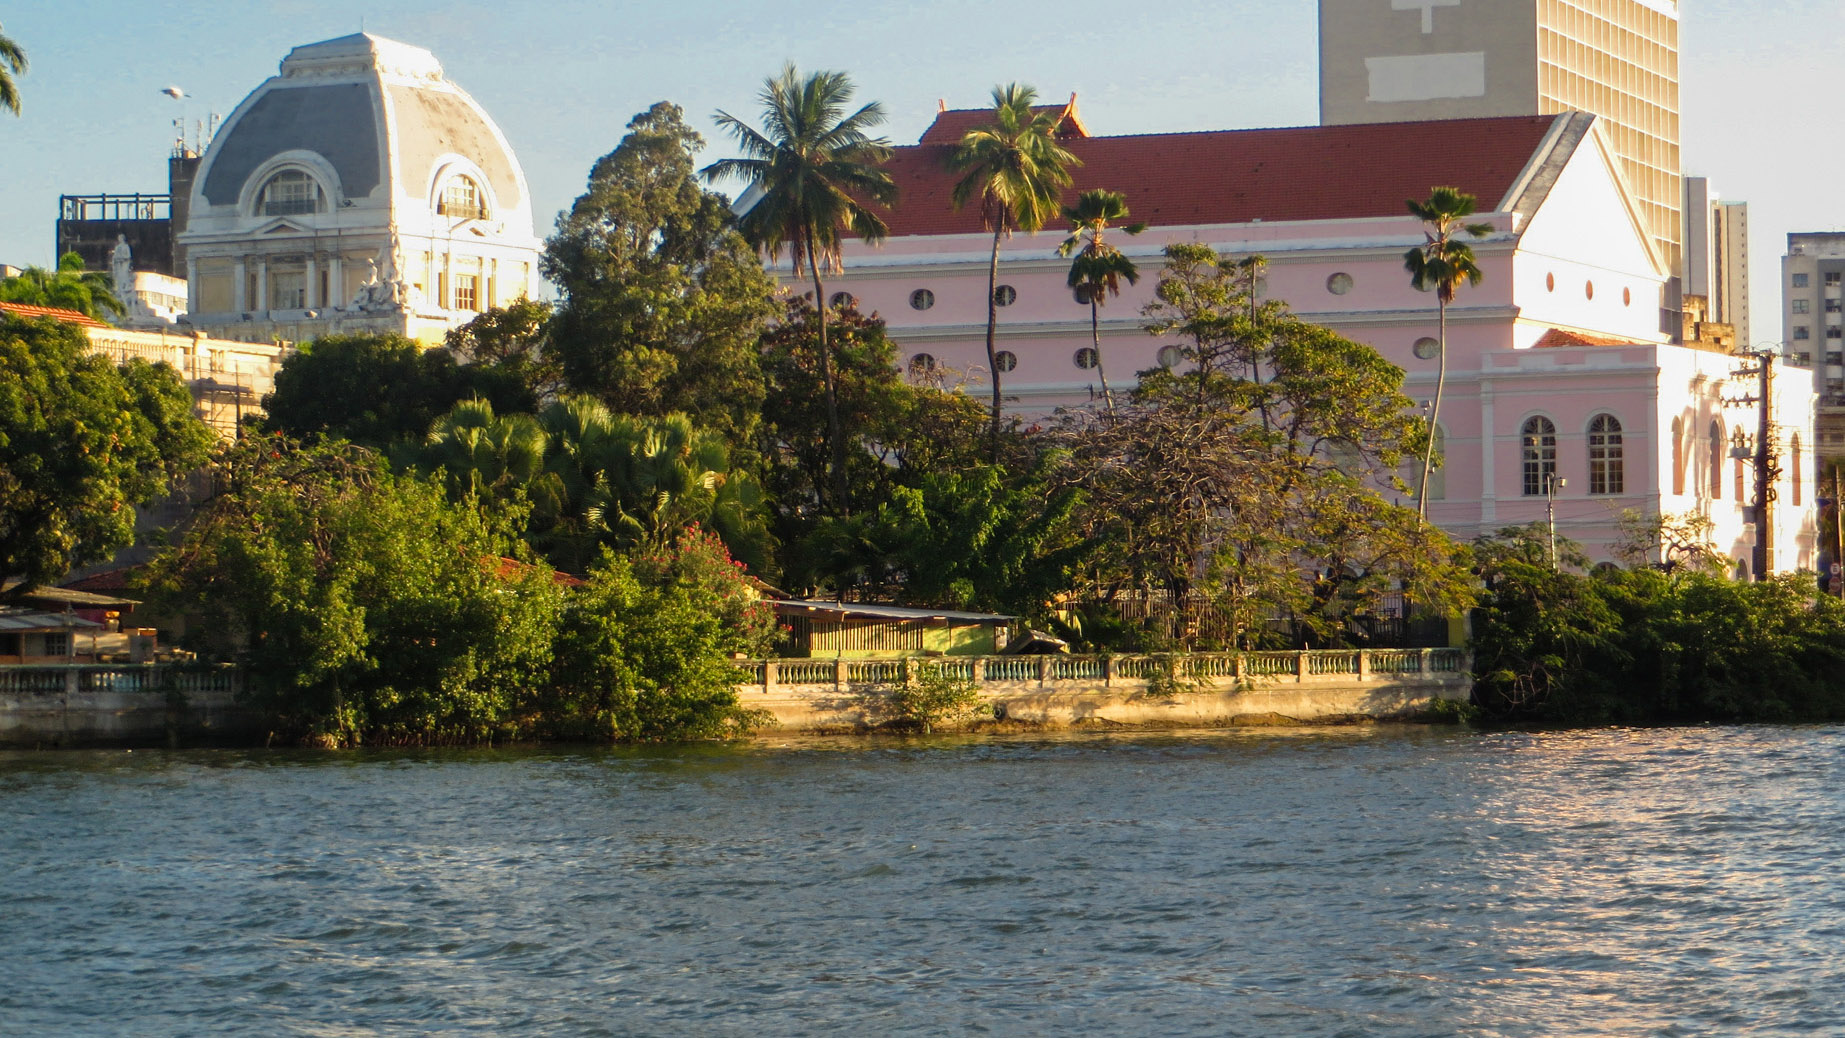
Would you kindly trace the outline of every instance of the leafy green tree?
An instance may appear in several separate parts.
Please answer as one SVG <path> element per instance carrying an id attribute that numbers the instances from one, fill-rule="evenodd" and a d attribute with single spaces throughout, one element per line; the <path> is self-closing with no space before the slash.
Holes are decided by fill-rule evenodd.
<path id="1" fill-rule="evenodd" d="M 496 415 L 487 401 L 465 401 L 433 425 L 416 463 L 424 473 L 444 472 L 451 495 L 458 500 L 479 496 L 493 502 L 528 501 L 531 507 L 527 538 L 561 567 L 579 573 L 595 561 L 602 548 L 656 548 L 671 542 L 687 527 L 705 523 L 758 572 L 769 570 L 773 552 L 759 483 L 747 468 L 734 465 L 725 439 L 678 414 L 655 418 L 615 415 L 591 397 L 567 395 L 546 406 L 538 415 Z"/>
<path id="2" fill-rule="evenodd" d="M 990 437 L 997 456 L 1003 403 L 1002 382 L 996 352 L 998 267 L 1001 242 L 1016 229 L 1034 233 L 1057 215 L 1059 192 L 1071 183 L 1070 168 L 1082 163 L 1057 140 L 1061 111 L 1035 109 L 1036 91 L 1031 87 L 1013 83 L 993 88 L 993 122 L 967 131 L 950 156 L 949 168 L 960 175 L 950 196 L 956 210 L 977 199 L 983 224 L 993 232 L 987 304 L 986 353 L 992 380 Z"/>
<path id="3" fill-rule="evenodd" d="M 1288 617 L 1304 636 L 1325 643 L 1345 639 L 1347 620 L 1405 589 L 1425 607 L 1451 611 L 1469 604 L 1472 584 L 1461 548 L 1385 496 L 1401 486 L 1395 471 L 1425 435 L 1401 391 L 1402 373 L 1371 349 L 1294 317 L 1279 303 L 1256 304 L 1248 295 L 1246 264 L 1197 244 L 1172 245 L 1148 314 L 1150 332 L 1173 336 L 1185 363 L 1144 373 L 1130 401 L 1110 423 L 1073 425 L 1063 433 L 1072 450 L 1070 478 L 1084 488 L 1083 534 L 1097 549 L 1086 582 L 1091 594 L 1159 594 L 1178 604 L 1201 594 L 1228 612 L 1246 640 L 1258 640 L 1270 617 Z"/>
<path id="4" fill-rule="evenodd" d="M 7 36 L 0 34 L 0 107 L 9 110 L 16 116 L 21 113 L 21 103 L 15 79 L 28 71 L 29 65 L 26 55 L 17 43 Z"/>
<path id="5" fill-rule="evenodd" d="M 74 251 L 61 256 L 55 270 L 27 266 L 19 275 L 0 281 L 0 301 L 71 310 L 100 321 L 123 315 L 126 309 L 117 297 L 110 274 L 85 270 L 81 256 Z"/>
<path id="6" fill-rule="evenodd" d="M 594 164 L 587 186 L 547 242 L 541 268 L 563 293 L 550 333 L 567 384 L 574 391 L 595 396 L 617 413 L 652 416 L 681 412 L 742 448 L 752 443 L 763 394 L 756 344 L 762 328 L 776 314 L 775 286 L 756 253 L 737 232 L 726 198 L 700 186 L 692 157 L 705 144 L 677 107 L 663 101 L 635 117 L 617 148 Z"/>
<path id="7" fill-rule="evenodd" d="M 739 675 L 728 656 L 735 646 L 760 645 L 727 621 L 721 599 L 737 603 L 750 596 L 739 580 L 731 579 L 729 587 L 669 575 L 679 570 L 676 560 L 653 559 L 637 565 L 607 552 L 590 572 L 587 584 L 572 591 L 562 618 L 555 668 L 547 688 L 545 714 L 556 734 L 635 741 L 660 741 L 720 737 L 745 731 L 763 723 L 740 706 L 735 688 Z M 766 608 L 757 603 L 737 606 L 759 630 L 766 622 Z M 709 551 L 709 541 L 693 547 L 674 546 L 669 554 Z"/>
<path id="8" fill-rule="evenodd" d="M 468 503 L 452 504 L 437 486 L 390 473 L 377 455 L 344 442 L 309 448 L 277 437 L 253 435 L 222 448 L 213 466 L 214 493 L 200 505 L 179 543 L 152 562 L 147 580 L 156 599 L 200 617 L 201 649 L 242 656 L 251 700 L 285 736 L 320 745 L 478 742 L 524 730 L 540 677 L 550 670 L 561 594 L 549 570 L 510 559 L 521 551 L 506 522 Z"/>
<path id="9" fill-rule="evenodd" d="M 135 361 L 119 368 L 93 353 L 82 329 L 48 320 L 27 322 L 0 314 L 0 586 L 19 579 L 18 595 L 33 585 L 52 583 L 76 566 L 103 560 L 133 541 L 134 509 L 164 495 L 175 480 L 204 462 L 212 440 L 211 431 L 193 415 L 191 395 L 172 367 Z"/>
<path id="10" fill-rule="evenodd" d="M 1427 201 L 1407 200 L 1407 207 L 1425 226 L 1425 245 L 1407 251 L 1404 259 L 1413 287 L 1420 291 L 1434 290 L 1438 303 L 1438 368 L 1436 389 L 1429 415 L 1430 434 L 1424 447 L 1421 477 L 1416 489 L 1419 515 L 1427 519 L 1427 488 L 1442 397 L 1445 386 L 1446 356 L 1446 307 L 1454 301 L 1459 284 L 1479 285 L 1483 278 L 1470 245 L 1456 237 L 1461 232 L 1476 238 L 1486 237 L 1493 229 L 1490 223 L 1466 224 L 1464 220 L 1475 212 L 1476 197 L 1454 187 L 1435 187 Z"/>
<path id="11" fill-rule="evenodd" d="M 485 311 L 467 324 L 450 331 L 445 338 L 445 346 L 461 364 L 495 369 L 519 380 L 536 400 L 553 398 L 564 389 L 562 366 L 550 341 L 550 326 L 553 310 L 550 304 L 522 298 L 506 306 Z"/>
<path id="12" fill-rule="evenodd" d="M 845 456 L 846 499 L 837 498 L 834 486 L 829 414 L 826 406 L 818 330 L 820 316 L 806 298 L 789 298 L 784 317 L 762 337 L 762 361 L 767 387 L 760 449 L 774 506 L 785 519 L 806 521 L 876 508 L 893 486 L 912 482 L 922 473 L 981 463 L 984 453 L 985 409 L 961 392 L 905 381 L 897 366 L 897 351 L 881 318 L 865 316 L 850 304 L 830 308 L 827 320 L 840 423 L 854 449 Z M 784 541 L 805 535 L 803 530 L 783 530 Z"/>
<path id="13" fill-rule="evenodd" d="M 759 195 L 738 223 L 746 238 L 775 261 L 786 248 L 795 277 L 811 275 L 818 318 L 819 359 L 827 407 L 834 498 L 845 502 L 847 440 L 841 421 L 827 325 L 828 303 L 821 275 L 843 270 L 841 232 L 848 231 L 871 245 L 884 240 L 889 228 L 865 202 L 888 206 L 896 201 L 897 190 L 888 173 L 878 167 L 890 157 L 889 141 L 868 134 L 886 119 L 881 103 L 872 102 L 847 115 L 854 89 L 846 73 L 819 71 L 803 79 L 791 62 L 778 77 L 767 79 L 761 94 L 763 132 L 720 110 L 716 115 L 718 125 L 735 137 L 745 157 L 716 161 L 702 172 L 707 179 L 738 178 Z"/>
<path id="14" fill-rule="evenodd" d="M 1106 409 L 1112 414 L 1114 403 L 1106 375 L 1099 334 L 1099 310 L 1109 297 L 1119 295 L 1121 281 L 1137 285 L 1139 278 L 1138 267 L 1103 236 L 1110 225 L 1127 218 L 1129 213 L 1124 196 L 1117 192 L 1097 189 L 1081 193 L 1076 205 L 1063 207 L 1063 215 L 1072 225 L 1071 233 L 1058 248 L 1059 256 L 1074 257 L 1066 283 L 1091 306 L 1092 342 L 1096 357 L 1096 370 L 1101 381 Z M 1132 235 L 1141 233 L 1147 225 L 1138 223 L 1125 227 L 1125 233 Z"/>
<path id="15" fill-rule="evenodd" d="M 427 350 L 401 335 L 329 335 L 306 344 L 288 357 L 276 375 L 274 391 L 264 398 L 264 429 L 296 438 L 339 438 L 381 449 L 405 441 L 421 441 L 434 421 L 461 401 L 481 397 L 503 413 L 532 411 L 535 402 L 522 376 L 501 366 L 459 365 L 446 349 Z"/>
<path id="16" fill-rule="evenodd" d="M 946 608 L 1002 610 L 1018 615 L 1042 616 L 1052 596 L 1067 587 L 1077 563 L 1090 548 L 1079 536 L 1073 516 L 1081 495 L 1074 486 L 1053 481 L 1054 456 L 1028 479 L 1012 479 L 1002 466 L 982 464 L 959 470 L 926 473 L 914 486 L 895 486 L 875 511 L 821 521 L 807 546 L 814 583 L 829 585 L 833 591 L 855 590 L 871 597 Z"/>

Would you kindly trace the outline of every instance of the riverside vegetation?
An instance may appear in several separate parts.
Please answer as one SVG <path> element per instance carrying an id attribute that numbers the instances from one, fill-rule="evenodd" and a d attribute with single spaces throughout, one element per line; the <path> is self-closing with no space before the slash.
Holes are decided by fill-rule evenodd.
<path id="1" fill-rule="evenodd" d="M 1143 325 L 1175 347 L 1179 361 L 1043 428 L 1021 429 L 952 372 L 902 373 L 882 320 L 824 292 L 843 228 L 874 238 L 883 191 L 877 105 L 852 108 L 845 76 L 786 72 L 764 88 L 764 132 L 726 115 L 720 125 L 749 144 L 750 162 L 696 167 L 703 140 L 667 102 L 636 115 L 547 242 L 542 269 L 561 291 L 556 306 L 526 301 L 483 314 L 434 352 L 391 336 L 330 337 L 305 344 L 285 361 L 261 422 L 218 450 L 188 491 L 194 508 L 145 570 L 149 597 L 192 618 L 187 644 L 212 658 L 243 660 L 252 697 L 285 739 L 336 745 L 546 738 L 657 740 L 721 736 L 752 727 L 733 690 L 732 656 L 768 653 L 775 632 L 762 589 L 1014 613 L 1091 651 L 1337 647 L 1363 640 L 1357 619 L 1402 594 L 1435 615 L 1475 609 L 1481 707 L 1494 718 L 1603 722 L 1845 716 L 1822 677 L 1845 643 L 1845 614 L 1795 580 L 1743 586 L 1685 564 L 1672 571 L 1552 572 L 1528 530 L 1463 546 L 1397 502 L 1432 446 L 1395 367 L 1372 350 L 1256 297 L 1264 262 L 1186 243 L 1168 248 Z M 87 360 L 77 331 L 0 317 L 0 574 L 41 582 L 125 545 L 131 512 L 202 461 L 207 441 L 171 369 Z M 956 162 L 995 235 L 1044 223 L 1068 171 L 1001 177 L 1005 154 L 1066 167 L 1075 157 L 1047 145 L 1027 87 L 996 90 L 994 123 L 971 134 Z M 1101 235 L 1130 214 L 1106 191 L 1065 209 L 1072 278 L 1096 305 L 1140 272 Z M 1081 606 L 1122 596 L 1206 602 L 1231 619 L 1228 636 L 1169 635 Z M 896 707 L 924 728 L 962 710 L 965 690 L 920 688 Z M 707 179 L 731 174 L 762 190 L 768 209 L 741 225 Z M 761 262 L 787 250 L 814 291 L 782 293 Z"/>

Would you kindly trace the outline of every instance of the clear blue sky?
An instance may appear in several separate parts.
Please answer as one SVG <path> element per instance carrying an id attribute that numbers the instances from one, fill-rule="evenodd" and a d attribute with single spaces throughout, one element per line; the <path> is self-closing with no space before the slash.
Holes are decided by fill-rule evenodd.
<path id="1" fill-rule="evenodd" d="M 616 5 L 603 0 L 197 0 L 174 5 L 124 0 L 0 0 L 0 28 L 28 51 L 32 71 L 21 80 L 25 117 L 0 116 L 0 263 L 49 263 L 58 194 L 165 189 L 164 162 L 182 106 L 159 93 L 171 83 L 194 95 L 183 107 L 191 119 L 229 111 L 268 75 L 292 46 L 365 30 L 428 48 L 501 125 L 524 164 L 544 233 L 548 218 L 578 194 L 591 162 L 615 145 L 629 116 L 659 99 L 675 100 L 703 130 L 714 107 L 754 119 L 754 92 L 783 61 L 851 72 L 864 97 L 885 102 L 893 141 L 914 141 L 943 97 L 955 108 L 981 105 L 994 82 L 1019 79 L 1055 99 L 1076 91 L 1091 131 L 1103 134 L 1312 124 L 1317 120 L 1316 7 L 1312 0 L 1177 0 L 1143 6 L 1082 0 L 1053 4 L 965 0 L 811 0 L 786 8 L 721 0 Z M 1686 170 L 1711 177 L 1724 196 L 1751 202 L 1756 340 L 1780 337 L 1778 263 L 1788 231 L 1845 229 L 1845 143 L 1831 114 L 1837 70 L 1845 66 L 1845 5 L 1836 0 L 1685 0 L 1681 56 Z"/>

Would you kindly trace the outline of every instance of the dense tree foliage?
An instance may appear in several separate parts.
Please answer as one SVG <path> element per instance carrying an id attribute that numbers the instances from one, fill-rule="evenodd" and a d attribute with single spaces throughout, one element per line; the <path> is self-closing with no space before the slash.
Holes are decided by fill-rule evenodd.
<path id="1" fill-rule="evenodd" d="M 506 306 L 485 311 L 467 324 L 448 333 L 444 345 L 459 363 L 494 369 L 501 374 L 517 380 L 537 401 L 556 397 L 564 388 L 561 362 L 550 342 L 552 308 L 549 304 L 522 298 Z"/>
<path id="2" fill-rule="evenodd" d="M 679 107 L 663 102 L 634 117 L 617 149 L 595 162 L 586 191 L 562 217 L 547 244 L 541 268 L 563 293 L 550 333 L 570 389 L 597 397 L 617 413 L 652 416 L 681 412 L 739 446 L 750 443 L 760 412 L 763 392 L 755 345 L 762 328 L 775 315 L 774 286 L 752 247 L 737 233 L 726 199 L 701 187 L 692 158 L 704 140 L 684 122 Z"/>
<path id="3" fill-rule="evenodd" d="M 1596 569 L 1586 574 L 1571 571 L 1571 551 L 1564 549 L 1565 565 L 1552 569 L 1544 530 L 1524 527 L 1482 540 L 1477 549 L 1486 590 L 1473 619 L 1477 702 L 1497 718 L 1571 724 L 1657 724 L 1748 721 L 1791 722 L 1845 719 L 1845 686 L 1836 679 L 1845 663 L 1845 604 L 1817 593 L 1810 578 L 1792 575 L 1750 584 L 1693 568 Z"/>
<path id="4" fill-rule="evenodd" d="M 366 742 L 478 741 L 514 731 L 534 680 L 549 669 L 561 594 L 547 569 L 509 561 L 520 550 L 506 526 L 468 504 L 452 504 L 438 486 L 391 473 L 377 454 L 344 443 L 308 448 L 281 438 L 253 435 L 222 450 L 212 468 L 213 492 L 199 507 L 178 546 L 157 557 L 148 577 L 154 595 L 197 615 L 204 649 L 243 658 L 252 699 L 287 737 L 339 744 Z"/>
<path id="5" fill-rule="evenodd" d="M 211 431 L 193 415 L 191 395 L 172 367 L 135 361 L 121 367 L 90 353 L 90 342 L 80 328 L 48 321 L 23 322 L 0 313 L 0 585 L 18 579 L 26 586 L 53 582 L 77 566 L 106 559 L 133 540 L 135 508 L 165 494 L 174 480 L 204 462 L 212 439 Z"/>
<path id="6" fill-rule="evenodd" d="M 446 349 L 425 349 L 415 341 L 397 335 L 334 335 L 306 343 L 286 359 L 275 377 L 275 390 L 264 398 L 264 429 L 290 437 L 343 439 L 381 449 L 405 440 L 421 440 L 433 422 L 460 401 L 478 396 L 504 412 L 530 412 L 535 402 L 523 373 L 505 367 L 481 364 L 460 365 Z"/>
<path id="7" fill-rule="evenodd" d="M 1311 639 L 1334 643 L 1344 637 L 1345 620 L 1402 591 L 1438 610 L 1454 610 L 1469 602 L 1471 583 L 1460 547 L 1386 496 L 1402 491 L 1397 469 L 1422 443 L 1423 432 L 1400 388 L 1404 374 L 1369 348 L 1293 317 L 1279 302 L 1257 303 L 1249 290 L 1259 265 L 1220 256 L 1204 245 L 1172 245 L 1149 313 L 1149 330 L 1172 338 L 1180 356 L 1174 367 L 1145 371 L 1128 404 L 1100 421 L 1078 420 L 1067 431 L 1074 479 L 1089 495 L 1083 514 L 1087 540 L 1099 546 L 1088 575 L 1094 594 L 1155 593 L 1175 602 L 1200 594 L 1226 610 L 1245 640 L 1258 640 L 1268 618 L 1284 617 Z"/>
<path id="8" fill-rule="evenodd" d="M 674 543 L 630 560 L 607 552 L 590 572 L 588 583 L 573 592 L 563 617 L 554 678 L 546 692 L 548 724 L 563 734 L 648 741 L 723 736 L 761 723 L 741 708 L 734 688 L 738 675 L 728 661 L 729 654 L 761 655 L 766 652 L 774 621 L 717 539 L 691 528 Z"/>
<path id="9" fill-rule="evenodd" d="M 530 503 L 526 538 L 555 564 L 572 572 L 583 572 L 606 548 L 660 548 L 692 524 L 706 524 L 758 573 L 772 572 L 771 540 L 765 519 L 761 488 L 750 469 L 733 465 L 726 440 L 679 414 L 650 418 L 614 414 L 590 396 L 565 395 L 535 415 L 496 415 L 487 401 L 464 402 L 434 424 L 416 460 L 422 472 L 443 474 L 456 501 L 480 495 L 496 502 Z"/>
<path id="10" fill-rule="evenodd" d="M 0 301 L 75 311 L 100 321 L 125 314 L 125 307 L 116 294 L 117 288 L 109 274 L 84 270 L 84 261 L 78 253 L 70 252 L 60 257 L 58 264 L 52 270 L 29 265 L 17 275 L 0 281 Z"/>
<path id="11" fill-rule="evenodd" d="M 449 499 L 438 484 L 392 473 L 376 453 L 344 443 L 311 446 L 255 434 L 222 450 L 213 467 L 213 490 L 177 543 L 154 562 L 147 580 L 157 599 L 197 616 L 195 647 L 245 662 L 251 700 L 285 738 L 335 745 L 482 741 L 533 734 L 625 739 L 696 738 L 734 731 L 752 720 L 737 709 L 730 654 L 765 650 L 770 621 L 753 588 L 716 539 L 694 530 L 632 559 L 605 553 L 582 585 L 568 587 L 546 566 L 533 564 L 517 537 L 518 508 Z"/>

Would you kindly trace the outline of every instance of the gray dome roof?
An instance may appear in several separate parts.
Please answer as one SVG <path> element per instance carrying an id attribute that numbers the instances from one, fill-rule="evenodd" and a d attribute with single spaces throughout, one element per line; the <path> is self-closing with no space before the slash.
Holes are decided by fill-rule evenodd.
<path id="1" fill-rule="evenodd" d="M 234 113 L 209 147 L 199 188 L 206 204 L 214 206 L 236 205 L 250 176 L 276 156 L 292 151 L 307 151 L 322 157 L 340 179 L 339 188 L 347 198 L 366 199 L 382 184 L 397 184 L 399 193 L 413 199 L 426 199 L 437 161 L 451 152 L 477 164 L 503 206 L 524 208 L 523 180 L 517 162 L 488 117 L 470 97 L 443 77 L 441 66 L 427 50 L 365 34 L 353 35 L 295 48 L 281 64 L 280 75 L 263 83 Z"/>

